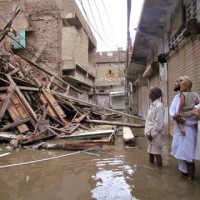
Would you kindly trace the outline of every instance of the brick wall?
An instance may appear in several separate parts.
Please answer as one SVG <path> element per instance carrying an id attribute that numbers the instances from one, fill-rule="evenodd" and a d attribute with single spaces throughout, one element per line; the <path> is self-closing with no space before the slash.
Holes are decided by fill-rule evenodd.
<path id="1" fill-rule="evenodd" d="M 126 57 L 126 52 L 121 50 L 117 50 L 119 51 L 100 52 L 96 52 L 96 78 L 95 85 L 98 87 L 112 85 L 112 86 L 123 85 L 124 83 L 124 73 Z"/>
<path id="2" fill-rule="evenodd" d="M 73 64 L 77 63 L 92 74 L 95 75 L 95 63 L 96 41 L 86 21 L 80 11 L 74 0 L 24 0 L 20 2 L 20 13 L 12 25 L 16 25 L 16 30 L 22 29 L 26 29 L 26 42 L 28 51 L 20 50 L 16 50 L 31 60 L 41 47 L 45 45 L 45 47 L 36 61 L 40 63 L 44 67 L 59 75 L 62 75 L 62 64 L 66 70 L 69 63 L 71 68 Z M 18 1 L 16 0 L 8 1 L 10 0 L 0 0 L 0 10 L 1 16 L 5 18 L 7 22 L 12 14 Z M 63 23 L 61 14 L 75 13 L 75 15 L 81 23 L 81 27 L 76 27 L 67 23 Z M 83 75 L 92 83 L 94 78 L 86 75 Z M 0 28 L 4 27 L 5 23 L 3 20 L 0 20 Z M 80 80 L 84 80 L 82 76 Z"/>
<path id="3" fill-rule="evenodd" d="M 63 15 L 67 15 L 66 14 L 71 12 L 75 13 L 80 21 L 86 32 L 88 36 L 91 40 L 94 45 L 95 47 L 96 45 L 96 40 L 93 34 L 92 33 L 90 28 L 88 24 L 82 14 L 79 8 L 75 2 L 74 4 L 75 0 L 63 0 L 62 3 L 62 11 Z"/>
<path id="4" fill-rule="evenodd" d="M 121 65 L 119 64 L 114 67 L 110 64 L 112 63 L 107 63 L 105 64 L 101 64 L 97 65 L 96 84 L 95 82 L 96 86 L 100 86 L 115 85 L 121 85 L 123 80 L 124 80 L 124 74 L 123 69 L 124 65 L 122 63 Z"/>
<path id="5" fill-rule="evenodd" d="M 99 63 L 108 63 L 110 62 L 115 63 L 113 62 L 120 63 L 125 63 L 126 57 L 126 52 L 124 51 L 111 51 L 107 52 L 96 52 L 96 61 L 97 65 Z"/>
<path id="6" fill-rule="evenodd" d="M 68 27 L 63 27 L 62 32 L 62 60 L 69 60 L 73 59 L 74 62 L 76 62 L 82 66 L 86 69 L 88 69 L 88 38 L 85 32 L 83 31 L 81 35 L 74 26 L 70 26 Z M 67 69 L 67 66 L 62 66 L 66 69 Z"/>

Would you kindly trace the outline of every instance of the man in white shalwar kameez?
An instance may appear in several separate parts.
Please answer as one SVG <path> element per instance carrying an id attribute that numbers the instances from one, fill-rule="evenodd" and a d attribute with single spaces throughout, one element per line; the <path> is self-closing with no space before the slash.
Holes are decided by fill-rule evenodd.
<path id="1" fill-rule="evenodd" d="M 163 133 L 164 123 L 164 108 L 163 104 L 160 99 L 162 95 L 162 91 L 157 87 L 152 87 L 149 92 L 149 98 L 150 98 L 152 102 L 148 111 L 148 112 L 145 123 L 145 128 L 144 133 L 148 140 L 148 147 L 147 151 L 149 154 L 149 160 L 152 164 L 154 161 L 154 156 L 156 157 L 158 166 L 162 166 L 162 159 L 161 154 L 163 137 L 164 137 Z"/>
<path id="2" fill-rule="evenodd" d="M 197 131 L 197 120 L 195 117 L 185 118 L 185 122 L 184 126 L 186 135 L 182 135 L 180 128 L 179 128 L 177 123 L 174 119 L 173 141 L 172 139 L 171 153 L 178 161 L 179 166 L 179 170 L 183 173 L 181 174 L 187 175 L 189 179 L 194 179 L 195 173 L 195 166 L 194 162 L 195 154 L 196 141 Z M 170 107 L 169 112 L 173 118 L 178 111 L 178 110 L 180 102 L 180 94 L 176 94 L 172 102 Z M 175 89 L 178 88 L 181 81 L 191 81 L 188 76 L 184 76 L 179 78 L 175 84 Z"/>

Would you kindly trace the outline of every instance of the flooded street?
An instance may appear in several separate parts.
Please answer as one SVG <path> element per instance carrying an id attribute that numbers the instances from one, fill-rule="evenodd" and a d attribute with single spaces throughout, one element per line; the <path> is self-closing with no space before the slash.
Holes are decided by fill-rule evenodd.
<path id="1" fill-rule="evenodd" d="M 122 136 L 118 136 L 114 146 L 105 146 L 101 149 L 84 152 L 35 150 L 31 150 L 19 149 L 14 151 L 10 151 L 10 154 L 6 155 L 9 151 L 5 149 L 5 145 L 1 145 L 0 170 L 1 177 L 0 186 L 0 200 L 45 200 L 49 199 L 62 200 L 87 200 L 91 199 L 104 200 L 130 200 L 134 199 L 149 200 L 160 200 L 177 199 L 192 200 L 199 199 L 200 193 L 200 165 L 196 162 L 196 177 L 195 181 L 190 181 L 182 177 L 177 168 L 176 160 L 169 155 L 169 146 L 171 143 L 171 138 L 166 137 L 163 162 L 164 165 L 162 169 L 158 168 L 154 165 L 149 164 L 146 149 L 147 144 L 145 138 L 141 136 L 136 138 L 136 147 L 124 147 Z M 12 166 L 12 164 L 23 163 L 23 165 Z M 36 161 L 33 163 L 26 163 L 30 161 Z M 46 158 L 53 158 L 55 159 L 49 160 Z"/>

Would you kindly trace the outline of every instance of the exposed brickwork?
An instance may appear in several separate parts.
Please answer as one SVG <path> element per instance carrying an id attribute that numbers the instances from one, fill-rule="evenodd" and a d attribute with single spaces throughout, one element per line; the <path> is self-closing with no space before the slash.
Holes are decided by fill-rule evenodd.
<path id="1" fill-rule="evenodd" d="M 62 35 L 63 35 L 62 46 L 62 60 L 68 60 L 66 61 L 73 59 L 74 62 L 76 62 L 81 65 L 86 69 L 88 69 L 88 38 L 85 32 L 83 31 L 81 36 L 75 27 L 65 27 L 61 30 L 63 30 Z M 66 65 L 62 66 L 66 69 L 69 67 Z"/>
<path id="2" fill-rule="evenodd" d="M 96 52 L 96 61 L 97 65 L 99 63 L 125 63 L 126 57 L 126 52 L 124 51 L 110 51 L 108 52 Z"/>
<path id="3" fill-rule="evenodd" d="M 113 86 L 120 85 L 124 84 L 124 74 L 125 64 L 126 52 L 124 51 L 111 51 L 109 52 L 97 52 L 96 55 L 96 67 L 97 69 L 95 85 L 98 87 L 111 85 Z"/>
<path id="4" fill-rule="evenodd" d="M 108 64 L 101 64 L 97 66 L 97 71 L 96 86 L 100 86 L 117 85 L 122 85 L 122 83 L 124 79 L 124 66 L 123 64 L 113 65 L 109 63 L 110 64 L 106 63 Z"/>
<path id="5" fill-rule="evenodd" d="M 77 70 L 77 72 L 65 71 L 65 75 L 74 75 L 76 79 L 90 83 L 89 85 L 93 85 L 94 79 L 91 75 L 95 76 L 95 63 L 96 41 L 87 23 L 75 2 L 75 0 L 24 0 L 20 2 L 20 13 L 15 19 L 13 24 L 16 30 L 26 30 L 26 40 L 27 46 L 26 51 L 22 50 L 16 50 L 30 59 L 36 54 L 41 46 L 47 43 L 44 49 L 40 54 L 36 62 L 43 61 L 40 64 L 59 75 L 62 76 L 63 72 L 62 67 L 66 70 L 71 69 Z M 9 20 L 17 4 L 18 0 L 7 1 L 0 0 L 0 12 L 2 17 L 7 21 Z M 76 18 L 70 20 L 77 20 L 81 25 L 79 28 L 69 22 L 67 17 L 70 14 Z M 83 73 L 79 73 L 75 63 L 77 63 L 86 70 L 90 72 L 90 76 L 87 75 L 87 72 Z M 0 20 L 0 28 L 3 28 L 6 23 L 2 20 Z"/>
<path id="6" fill-rule="evenodd" d="M 72 12 L 76 13 L 76 14 L 78 18 L 81 22 L 82 25 L 87 33 L 89 37 L 92 41 L 95 46 L 96 46 L 96 39 L 94 37 L 88 24 L 84 18 L 80 10 L 79 11 L 79 7 L 73 2 L 76 0 L 63 0 L 62 3 L 62 12 L 64 13 L 68 13 Z"/>

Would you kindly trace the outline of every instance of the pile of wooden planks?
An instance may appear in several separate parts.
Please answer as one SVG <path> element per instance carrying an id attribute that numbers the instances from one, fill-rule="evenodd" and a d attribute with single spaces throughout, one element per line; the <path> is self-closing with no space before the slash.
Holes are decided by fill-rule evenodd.
<path id="1" fill-rule="evenodd" d="M 17 55 L 12 51 L 12 47 L 5 48 L 4 43 L 7 39 L 13 39 L 12 35 L 15 31 L 11 26 L 14 19 L 20 11 L 18 3 L 9 21 L 0 31 L 0 141 L 4 142 L 8 142 L 14 147 L 25 146 L 40 142 L 37 148 L 74 149 L 84 149 L 92 146 L 106 144 L 113 144 L 114 129 L 118 126 L 144 127 L 144 124 L 134 124 L 124 123 L 116 120 L 125 114 L 113 110 L 104 108 L 101 106 L 82 101 L 70 95 L 77 96 L 81 91 L 60 78 L 46 65 L 40 61 L 36 61 L 39 55 L 35 55 L 27 54 L 28 58 L 19 50 Z M 65 139 L 64 143 L 59 143 L 49 145 L 42 141 L 51 139 Z M 108 125 L 111 127 L 106 130 L 95 130 L 95 124 Z M 40 49 L 44 49 L 45 43 Z M 80 138 L 88 139 L 80 141 Z M 73 141 L 68 141 L 73 139 Z"/>
<path id="2" fill-rule="evenodd" d="M 76 144 L 71 141 L 66 142 L 61 145 L 58 144 L 54 146 L 55 150 L 61 148 L 66 149 L 83 149 L 92 145 L 113 144 L 113 137 L 109 137 L 113 132 L 113 128 L 109 129 L 104 135 L 104 131 L 99 131 L 97 134 L 94 130 L 96 124 L 109 124 L 111 127 L 120 126 L 144 127 L 144 124 L 130 124 L 116 121 L 117 118 L 120 118 L 122 113 L 115 112 L 114 110 L 106 109 L 101 106 L 89 103 L 70 96 L 70 91 L 81 93 L 77 88 L 75 88 L 52 73 L 26 58 L 5 52 L 0 54 L 0 141 L 9 142 L 14 147 L 29 145 L 33 143 L 51 139 L 63 139 L 67 140 L 77 138 L 78 136 L 73 133 L 80 133 L 81 138 L 88 138 L 85 142 L 76 140 Z M 47 148 L 49 146 L 44 144 L 39 147 Z M 51 144 L 49 148 L 53 148 Z M 84 135 L 81 134 L 87 131 Z M 91 140 L 92 135 L 94 138 Z"/>

